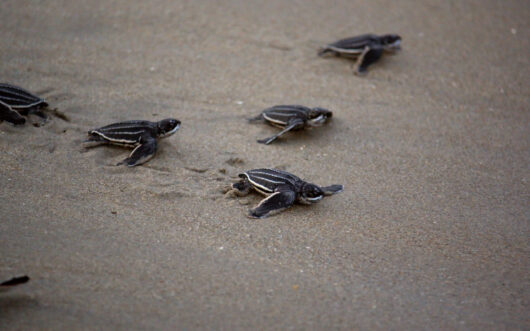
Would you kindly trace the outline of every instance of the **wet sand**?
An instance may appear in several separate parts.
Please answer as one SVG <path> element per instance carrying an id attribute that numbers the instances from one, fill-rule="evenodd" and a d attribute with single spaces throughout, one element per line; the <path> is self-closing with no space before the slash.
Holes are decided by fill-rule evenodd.
<path id="1" fill-rule="evenodd" d="M 27 273 L 31 282 L 0 297 L 0 324 L 7 329 L 398 329 L 528 329 L 530 208 L 529 203 L 530 6 L 524 1 L 337 1 L 332 5 L 326 1 L 111 1 L 5 1 L 0 4 L 0 81 L 15 83 L 41 95 L 70 118 L 70 123 L 55 117 L 44 127 L 0 125 L 0 280 Z M 296 206 L 269 219 L 247 219 L 246 212 L 262 198 L 255 194 L 246 199 L 227 199 L 222 192 L 239 172 L 256 167 L 280 167 L 320 185 L 345 184 L 345 191 L 310 207 Z M 157 120 L 173 116 L 183 123 L 177 134 L 161 141 L 158 155 L 146 165 L 130 169 L 113 166 L 127 156 L 130 149 L 102 147 L 86 150 L 80 146 L 87 130 L 116 121 L 135 119 Z M 402 34 L 403 51 L 371 67 L 366 78 L 352 75 L 350 61 L 318 58 L 315 52 L 321 44 L 365 32 Z M 278 131 L 266 125 L 248 125 L 245 119 L 272 105 L 293 103 L 325 107 L 334 111 L 333 121 L 323 128 L 288 135 L 268 147 L 255 141 Z"/>

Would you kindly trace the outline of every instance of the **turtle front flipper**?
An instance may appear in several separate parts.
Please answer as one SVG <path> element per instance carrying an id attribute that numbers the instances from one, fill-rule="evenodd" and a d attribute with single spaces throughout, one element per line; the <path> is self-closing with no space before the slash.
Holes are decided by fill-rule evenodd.
<path id="1" fill-rule="evenodd" d="M 20 285 L 28 282 L 30 279 L 28 276 L 24 275 L 25 276 L 15 277 L 9 280 L 0 283 L 0 292 L 3 292 L 8 290 L 18 285 Z"/>
<path id="2" fill-rule="evenodd" d="M 365 74 L 368 66 L 374 63 L 380 59 L 383 53 L 383 48 L 379 45 L 372 45 L 370 46 L 366 46 L 364 50 L 357 60 L 354 66 L 354 74 L 359 75 Z"/>
<path id="3" fill-rule="evenodd" d="M 296 118 L 291 120 L 290 120 L 286 127 L 280 132 L 279 133 L 268 138 L 258 140 L 259 143 L 262 143 L 268 145 L 282 135 L 291 130 L 300 128 L 304 126 L 304 122 L 302 119 Z"/>
<path id="4" fill-rule="evenodd" d="M 341 192 L 344 188 L 344 186 L 342 185 L 334 184 L 336 185 L 332 185 L 325 187 L 321 187 L 321 190 L 325 193 L 323 194 L 327 196 L 332 195 Z"/>
<path id="5" fill-rule="evenodd" d="M 249 216 L 252 218 L 264 218 L 268 216 L 273 212 L 277 213 L 293 205 L 295 201 L 296 197 L 296 192 L 289 190 L 276 192 L 260 202 L 258 206 L 251 210 L 250 209 Z"/>
<path id="6" fill-rule="evenodd" d="M 25 118 L 20 115 L 16 110 L 14 110 L 8 105 L 0 101 L 0 123 L 5 120 L 6 121 L 14 125 L 21 125 L 25 123 Z"/>
<path id="7" fill-rule="evenodd" d="M 146 138 L 141 138 L 140 143 L 131 153 L 129 157 L 122 161 L 117 164 L 118 165 L 126 164 L 127 166 L 131 167 L 135 166 L 140 165 L 148 161 L 155 155 L 157 148 L 157 142 L 155 138 L 150 137 Z"/>

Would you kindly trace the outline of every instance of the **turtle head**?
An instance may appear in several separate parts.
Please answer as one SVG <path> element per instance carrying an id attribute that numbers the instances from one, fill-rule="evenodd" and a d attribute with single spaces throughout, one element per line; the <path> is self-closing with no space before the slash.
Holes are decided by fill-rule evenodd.
<path id="1" fill-rule="evenodd" d="M 384 49 L 388 51 L 396 51 L 401 49 L 401 38 L 399 35 L 395 34 L 388 34 L 380 37 L 380 40 Z"/>
<path id="2" fill-rule="evenodd" d="M 302 186 L 301 193 L 299 200 L 300 202 L 306 204 L 310 204 L 315 203 L 321 200 L 324 196 L 325 195 L 322 189 L 318 186 L 314 184 L 310 183 L 306 183 Z"/>
<path id="3" fill-rule="evenodd" d="M 180 121 L 175 119 L 169 118 L 170 119 L 165 119 L 160 121 L 157 123 L 158 133 L 158 137 L 163 138 L 161 137 L 166 137 L 173 134 L 174 133 L 179 129 L 181 123 Z"/>
<path id="4" fill-rule="evenodd" d="M 328 119 L 332 117 L 332 112 L 324 108 L 317 107 L 310 109 L 309 115 L 309 119 L 308 124 L 312 126 L 319 126 L 326 122 Z"/>

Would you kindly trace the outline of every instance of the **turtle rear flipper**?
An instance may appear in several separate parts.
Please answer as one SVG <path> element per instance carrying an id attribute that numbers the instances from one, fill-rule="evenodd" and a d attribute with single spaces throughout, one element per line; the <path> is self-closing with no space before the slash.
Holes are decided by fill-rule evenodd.
<path id="1" fill-rule="evenodd" d="M 0 283 L 0 291 L 6 291 L 18 285 L 20 285 L 28 282 L 30 279 L 27 275 L 23 275 L 25 276 L 15 277 L 7 281 Z"/>
<path id="2" fill-rule="evenodd" d="M 268 138 L 258 140 L 259 143 L 262 143 L 268 145 L 282 135 L 291 130 L 300 128 L 304 126 L 304 122 L 302 119 L 296 118 L 294 119 L 289 121 L 287 127 L 280 132 Z"/>
<path id="3" fill-rule="evenodd" d="M 148 161 L 155 155 L 157 148 L 157 142 L 155 138 L 150 137 L 148 138 L 142 138 L 139 145 L 132 151 L 129 157 L 122 161 L 117 164 L 118 165 L 125 164 L 130 167 L 140 165 Z"/>
<path id="4" fill-rule="evenodd" d="M 248 122 L 252 123 L 254 122 L 263 121 L 264 119 L 263 115 L 261 112 L 258 116 L 251 118 L 247 118 Z"/>
<path id="5" fill-rule="evenodd" d="M 317 54 L 317 55 L 321 57 L 333 56 L 337 56 L 340 54 L 328 47 L 323 47 L 321 48 L 320 48 Z"/>
<path id="6" fill-rule="evenodd" d="M 108 140 L 100 136 L 95 134 L 91 134 L 91 132 L 88 133 L 92 135 L 90 137 L 82 142 L 83 147 L 88 148 L 94 147 L 97 146 L 108 143 Z"/>
<path id="7" fill-rule="evenodd" d="M 323 194 L 327 196 L 332 195 L 341 192 L 345 186 L 336 184 L 335 185 L 331 185 L 326 187 L 321 187 L 321 190 L 325 193 Z"/>
<path id="8" fill-rule="evenodd" d="M 326 47 L 321 47 L 323 48 L 320 48 L 317 54 L 319 56 L 323 56 L 327 54 L 327 53 L 331 51 L 330 49 Z"/>
<path id="9" fill-rule="evenodd" d="M 269 216 L 273 212 L 279 212 L 293 205 L 295 201 L 296 197 L 296 193 L 293 191 L 287 190 L 289 191 L 282 191 L 276 192 L 260 202 L 258 206 L 251 210 L 250 209 L 249 216 L 252 218 L 263 218 Z"/>

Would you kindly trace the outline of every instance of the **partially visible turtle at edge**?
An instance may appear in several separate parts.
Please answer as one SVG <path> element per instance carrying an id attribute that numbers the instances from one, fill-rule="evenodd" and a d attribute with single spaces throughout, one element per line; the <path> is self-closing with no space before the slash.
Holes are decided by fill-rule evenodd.
<path id="1" fill-rule="evenodd" d="M 49 119 L 43 111 L 48 105 L 45 100 L 20 87 L 10 84 L 4 83 L 0 83 L 0 113 L 5 115 L 1 115 L 0 120 L 5 120 L 16 125 L 24 124 L 26 120 L 19 115 L 26 116 L 32 114 L 38 116 L 45 122 Z M 19 116 L 13 115 L 13 111 L 18 113 Z M 11 111 L 5 109 L 7 104 Z M 10 113 L 8 116 L 4 114 Z"/>
<path id="2" fill-rule="evenodd" d="M 155 155 L 157 148 L 157 139 L 167 137 L 175 133 L 179 128 L 181 123 L 179 120 L 168 118 L 158 122 L 154 122 L 139 120 L 135 120 L 116 123 L 88 131 L 89 138 L 83 142 L 85 147 L 91 147 L 103 144 L 110 144 L 131 147 L 135 147 L 128 158 L 117 164 L 118 165 L 125 164 L 130 167 L 139 165 L 148 161 Z"/>
<path id="3" fill-rule="evenodd" d="M 312 204 L 318 202 L 324 197 L 338 193 L 343 190 L 343 185 L 333 185 L 325 187 L 320 187 L 314 184 L 307 182 L 292 174 L 285 171 L 274 169 L 255 169 L 239 174 L 240 181 L 231 185 L 233 194 L 240 196 L 245 196 L 253 189 L 262 194 L 268 196 L 263 200 L 254 208 L 249 211 L 249 217 L 254 218 L 263 218 L 283 210 L 290 207 L 296 202 L 304 204 Z"/>
<path id="4" fill-rule="evenodd" d="M 367 67 L 380 59 L 384 52 L 394 53 L 401 49 L 401 36 L 394 34 L 389 34 L 380 36 L 372 34 L 365 34 L 358 36 L 339 40 L 326 46 L 321 48 L 318 53 L 319 56 L 331 55 L 357 59 L 354 65 L 354 73 L 358 75 L 366 73 Z"/>
<path id="5" fill-rule="evenodd" d="M 311 108 L 299 105 L 277 105 L 262 111 L 261 114 L 254 118 L 249 119 L 250 122 L 261 121 L 265 121 L 274 126 L 282 128 L 283 130 L 277 134 L 267 138 L 258 140 L 258 143 L 269 144 L 288 131 L 321 126 L 329 119 L 332 117 L 332 112 L 326 109 L 317 107 Z"/>

